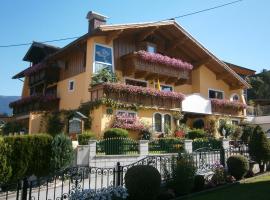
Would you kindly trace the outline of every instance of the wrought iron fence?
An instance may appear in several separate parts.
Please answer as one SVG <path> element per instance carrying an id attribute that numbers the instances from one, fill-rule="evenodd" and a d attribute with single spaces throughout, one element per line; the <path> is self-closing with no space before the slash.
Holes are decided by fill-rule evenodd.
<path id="1" fill-rule="evenodd" d="M 159 138 L 161 139 L 156 139 L 149 142 L 149 153 L 155 154 L 160 153 L 179 153 L 183 151 L 184 149 L 184 141 L 180 139 L 170 138 Z"/>
<path id="2" fill-rule="evenodd" d="M 74 192 L 89 189 L 98 190 L 102 188 L 106 188 L 109 186 L 118 186 L 120 185 L 125 186 L 125 175 L 128 169 L 136 165 L 150 165 L 156 168 L 160 172 L 163 182 L 170 180 L 173 176 L 173 170 L 178 158 L 171 156 L 149 156 L 132 164 L 123 166 L 118 162 L 115 167 L 107 168 L 102 168 L 87 166 L 89 167 L 71 167 L 57 173 L 52 176 L 40 178 L 35 178 L 31 177 L 17 182 L 13 184 L 5 185 L 0 186 L 0 199 L 11 200 L 11 199 L 18 200 L 56 200 L 69 199 Z M 209 148 L 202 148 L 198 149 L 191 154 L 194 161 L 194 164 L 197 169 L 197 173 L 204 173 L 210 171 L 217 162 L 225 166 L 228 157 L 232 155 L 240 154 L 248 157 L 248 147 L 243 147 L 241 148 L 231 148 L 227 150 L 220 149 L 216 150 Z"/>
<path id="3" fill-rule="evenodd" d="M 230 146 L 228 149 L 224 150 L 225 157 L 226 159 L 231 156 L 236 155 L 242 155 L 249 159 L 250 159 L 249 153 L 249 149 L 247 145 L 240 145 L 236 146 Z"/>
<path id="4" fill-rule="evenodd" d="M 128 138 L 106 138 L 108 139 L 101 140 L 97 142 L 96 149 L 97 154 L 112 155 L 117 155 L 134 154 L 138 154 L 139 152 L 139 146 L 138 141 Z"/>

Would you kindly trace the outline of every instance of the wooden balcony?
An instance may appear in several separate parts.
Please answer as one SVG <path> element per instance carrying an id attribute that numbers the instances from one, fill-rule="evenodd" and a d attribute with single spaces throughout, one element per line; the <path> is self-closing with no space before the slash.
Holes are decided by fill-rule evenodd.
<path id="1" fill-rule="evenodd" d="M 26 114 L 32 111 L 49 111 L 58 110 L 59 106 L 59 101 L 60 99 L 55 96 L 49 95 L 44 96 L 42 95 L 32 95 L 34 96 L 29 96 L 10 103 L 9 107 L 13 108 L 13 114 Z"/>
<path id="2" fill-rule="evenodd" d="M 126 76 L 134 75 L 136 79 L 137 78 L 143 78 L 147 80 L 155 80 L 159 79 L 160 81 L 164 81 L 168 84 L 172 84 L 173 83 L 177 85 L 179 85 L 185 83 L 190 79 L 191 71 L 190 69 L 183 69 L 174 67 L 167 64 L 160 63 L 147 60 L 144 59 L 136 52 L 130 54 L 126 55 L 121 58 L 122 62 L 122 66 L 123 74 Z M 165 57 L 169 59 L 178 60 L 172 58 L 167 57 Z"/>
<path id="3" fill-rule="evenodd" d="M 238 102 L 233 102 L 228 100 L 212 99 L 211 100 L 212 113 L 228 115 L 237 116 L 244 116 L 244 110 L 246 107 L 246 105 L 242 103 Z"/>
<path id="4" fill-rule="evenodd" d="M 110 99 L 116 101 L 120 103 L 129 104 L 135 104 L 144 106 L 149 107 L 154 107 L 170 109 L 175 109 L 181 107 L 181 102 L 184 98 L 184 95 L 180 93 L 159 91 L 151 88 L 143 88 L 145 87 L 127 85 L 115 83 L 111 84 L 107 83 L 105 84 L 101 84 L 94 86 L 89 89 L 90 95 L 90 101 L 94 101 L 102 99 Z"/>

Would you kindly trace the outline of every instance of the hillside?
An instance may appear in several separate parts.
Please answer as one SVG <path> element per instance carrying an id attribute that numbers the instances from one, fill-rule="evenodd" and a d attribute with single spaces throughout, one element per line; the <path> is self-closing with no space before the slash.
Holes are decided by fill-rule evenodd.
<path id="1" fill-rule="evenodd" d="M 19 96 L 1 96 L 0 94 L 0 113 L 7 113 L 8 115 L 12 114 L 12 110 L 9 107 L 9 103 L 16 100 L 20 98 Z"/>

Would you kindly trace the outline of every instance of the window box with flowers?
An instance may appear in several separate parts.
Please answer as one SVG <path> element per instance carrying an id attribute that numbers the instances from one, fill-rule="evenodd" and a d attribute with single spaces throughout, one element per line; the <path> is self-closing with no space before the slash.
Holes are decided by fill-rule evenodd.
<path id="1" fill-rule="evenodd" d="M 146 128 L 144 124 L 140 121 L 135 112 L 122 111 L 118 111 L 115 117 L 112 127 L 115 128 L 120 128 L 135 131 L 141 131 L 145 129 Z"/>
<path id="2" fill-rule="evenodd" d="M 211 99 L 211 103 L 212 109 L 213 112 L 226 114 L 237 115 L 241 112 L 247 107 L 247 105 L 238 101 L 231 101 L 223 99 Z"/>

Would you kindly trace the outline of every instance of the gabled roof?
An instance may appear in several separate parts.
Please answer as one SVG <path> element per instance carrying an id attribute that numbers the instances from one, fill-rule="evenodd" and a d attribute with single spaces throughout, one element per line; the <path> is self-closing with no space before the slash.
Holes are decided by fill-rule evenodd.
<path id="1" fill-rule="evenodd" d="M 250 76 L 255 74 L 256 72 L 257 71 L 247 68 L 237 65 L 224 61 L 224 63 L 225 63 L 237 73 L 244 76 Z"/>

